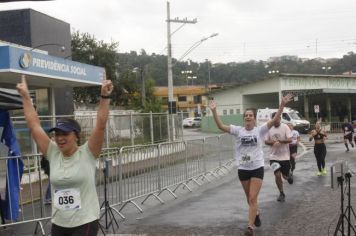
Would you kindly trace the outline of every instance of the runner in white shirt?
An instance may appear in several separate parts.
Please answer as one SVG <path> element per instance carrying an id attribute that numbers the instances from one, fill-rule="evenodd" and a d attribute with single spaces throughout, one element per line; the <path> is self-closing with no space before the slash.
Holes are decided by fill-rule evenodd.
<path id="1" fill-rule="evenodd" d="M 211 101 L 209 106 L 213 114 L 214 119 L 219 129 L 234 136 L 236 139 L 236 160 L 239 179 L 246 195 L 249 206 L 248 226 L 245 235 L 253 235 L 253 225 L 259 227 L 261 223 L 258 211 L 258 194 L 261 188 L 264 174 L 264 160 L 262 147 L 263 145 L 264 137 L 267 133 L 269 129 L 273 126 L 276 119 L 272 119 L 262 126 L 256 127 L 256 109 L 247 109 L 244 113 L 244 126 L 226 125 L 222 122 L 216 110 L 217 106 L 215 101 Z M 292 99 L 293 95 L 289 94 L 282 98 L 282 100 L 276 115 L 280 116 L 285 105 Z"/>

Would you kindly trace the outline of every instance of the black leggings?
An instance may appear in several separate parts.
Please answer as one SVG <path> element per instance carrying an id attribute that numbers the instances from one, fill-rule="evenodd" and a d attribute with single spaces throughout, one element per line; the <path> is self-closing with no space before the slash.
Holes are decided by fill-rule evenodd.
<path id="1" fill-rule="evenodd" d="M 320 171 L 325 168 L 325 157 L 327 152 L 326 147 L 324 143 L 319 143 L 321 144 L 315 144 L 314 148 L 314 152 L 316 159 L 319 172 Z"/>
<path id="2" fill-rule="evenodd" d="M 69 228 L 63 227 L 53 224 L 52 223 L 51 236 L 97 236 L 98 231 L 99 227 L 98 223 L 99 224 L 98 220 L 96 220 L 86 224 L 75 227 Z"/>

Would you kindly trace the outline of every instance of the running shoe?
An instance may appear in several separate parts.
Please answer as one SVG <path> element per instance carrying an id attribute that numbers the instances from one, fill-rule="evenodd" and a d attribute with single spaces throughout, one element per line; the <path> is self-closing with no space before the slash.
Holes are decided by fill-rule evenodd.
<path id="1" fill-rule="evenodd" d="M 246 231 L 245 232 L 245 236 L 253 236 L 254 235 L 253 232 L 253 228 L 250 226 L 248 226 Z"/>
<path id="2" fill-rule="evenodd" d="M 324 169 L 326 168 L 322 169 L 322 175 L 326 175 L 327 173 L 326 169 Z"/>
<path id="3" fill-rule="evenodd" d="M 316 175 L 319 176 L 323 175 L 322 174 L 321 170 L 320 172 L 319 170 Z"/>
<path id="4" fill-rule="evenodd" d="M 277 201 L 282 202 L 286 201 L 285 200 L 285 194 L 284 193 L 280 193 L 279 198 L 278 196 Z"/>
<path id="5" fill-rule="evenodd" d="M 293 176 L 294 175 L 290 174 L 287 179 L 287 180 L 289 184 L 293 184 Z"/>
<path id="6" fill-rule="evenodd" d="M 256 227 L 260 227 L 261 225 L 261 221 L 258 213 L 255 218 L 254 224 Z"/>

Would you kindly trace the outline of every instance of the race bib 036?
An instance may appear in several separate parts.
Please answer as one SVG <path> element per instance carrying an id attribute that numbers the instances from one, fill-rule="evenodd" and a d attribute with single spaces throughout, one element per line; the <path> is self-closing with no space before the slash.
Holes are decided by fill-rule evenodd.
<path id="1" fill-rule="evenodd" d="M 77 189 L 63 189 L 61 190 L 55 190 L 54 195 L 54 202 L 53 200 L 54 207 L 60 210 L 70 210 L 79 209 L 81 208 L 81 204 L 80 193 Z"/>

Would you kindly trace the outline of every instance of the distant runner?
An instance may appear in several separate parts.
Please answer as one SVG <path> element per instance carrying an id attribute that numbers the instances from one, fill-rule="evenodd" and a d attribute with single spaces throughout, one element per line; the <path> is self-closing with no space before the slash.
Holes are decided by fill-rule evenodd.
<path id="1" fill-rule="evenodd" d="M 353 131 L 353 126 L 349 123 L 347 117 L 346 119 L 345 117 L 344 122 L 342 125 L 342 129 L 344 136 L 344 143 L 346 148 L 346 152 L 349 152 L 348 141 L 352 147 L 354 147 L 353 140 L 352 140 L 354 129 Z"/>
<path id="2" fill-rule="evenodd" d="M 325 166 L 325 157 L 327 152 L 325 144 L 325 140 L 328 136 L 326 132 L 321 129 L 320 121 L 315 124 L 315 129 L 310 132 L 309 137 L 309 141 L 311 141 L 314 139 L 315 144 L 314 147 L 314 154 L 316 158 L 317 164 L 318 169 L 317 176 L 326 175 L 327 173 Z"/>

